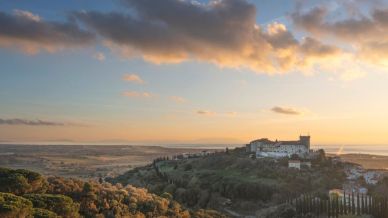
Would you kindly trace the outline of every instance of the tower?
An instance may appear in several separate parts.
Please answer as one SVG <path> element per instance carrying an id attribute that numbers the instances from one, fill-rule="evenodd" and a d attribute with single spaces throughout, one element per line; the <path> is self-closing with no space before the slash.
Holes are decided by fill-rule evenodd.
<path id="1" fill-rule="evenodd" d="M 301 134 L 300 139 L 300 143 L 304 145 L 308 148 L 309 151 L 310 149 L 310 136 L 302 136 Z"/>

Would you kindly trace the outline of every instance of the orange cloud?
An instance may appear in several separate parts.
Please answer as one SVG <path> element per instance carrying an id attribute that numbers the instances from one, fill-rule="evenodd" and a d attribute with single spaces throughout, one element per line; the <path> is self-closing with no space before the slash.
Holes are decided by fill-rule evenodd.
<path id="1" fill-rule="evenodd" d="M 123 80 L 134 83 L 143 84 L 145 83 L 144 80 L 140 78 L 141 77 L 135 74 L 127 74 L 123 76 Z"/>
<path id="2" fill-rule="evenodd" d="M 154 97 L 154 95 L 148 92 L 142 92 L 130 91 L 126 91 L 128 92 L 124 92 L 123 95 L 127 97 L 134 98 L 149 98 Z"/>
<path id="3" fill-rule="evenodd" d="M 359 5 L 356 4 L 352 5 L 352 10 L 358 13 L 345 14 L 343 19 L 331 20 L 330 18 L 333 13 L 338 13 L 333 11 L 324 5 L 320 5 L 308 10 L 301 10 L 299 7 L 291 16 L 293 22 L 296 27 L 305 31 L 312 36 L 337 42 L 341 47 L 346 47 L 355 54 L 353 61 L 355 62 L 360 60 L 368 62 L 367 63 L 388 65 L 388 8 L 380 7 L 372 4 L 370 12 L 362 12 Z"/>
<path id="4" fill-rule="evenodd" d="M 95 11 L 74 13 L 74 16 L 88 27 L 94 30 L 104 38 L 106 46 L 126 57 L 131 58 L 140 56 L 144 59 L 157 64 L 166 63 L 177 63 L 187 60 L 199 60 L 213 63 L 222 67 L 243 68 L 248 68 L 256 72 L 273 73 L 283 73 L 302 68 L 307 67 L 306 59 L 315 64 L 319 63 L 319 59 L 337 55 L 339 49 L 333 46 L 324 44 L 311 38 L 303 41 L 298 41 L 285 25 L 280 23 L 273 23 L 265 27 L 256 24 L 256 7 L 247 1 L 243 0 L 230 1 L 228 0 L 212 1 L 208 3 L 195 3 L 188 1 L 171 0 L 166 2 L 146 0 L 141 1 L 133 0 L 127 0 L 123 3 L 131 10 L 136 11 L 137 17 L 118 12 L 104 13 Z"/>

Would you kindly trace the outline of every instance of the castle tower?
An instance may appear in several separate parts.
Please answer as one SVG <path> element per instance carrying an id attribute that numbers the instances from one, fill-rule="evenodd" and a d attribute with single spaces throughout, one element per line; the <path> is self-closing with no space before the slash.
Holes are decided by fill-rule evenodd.
<path id="1" fill-rule="evenodd" d="M 310 136 L 300 136 L 300 143 L 304 145 L 308 148 L 309 151 L 310 149 Z"/>

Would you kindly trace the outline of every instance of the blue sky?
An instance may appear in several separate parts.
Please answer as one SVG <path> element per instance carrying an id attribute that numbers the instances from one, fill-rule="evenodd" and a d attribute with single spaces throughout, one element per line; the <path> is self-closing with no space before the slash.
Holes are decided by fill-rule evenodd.
<path id="1" fill-rule="evenodd" d="M 0 104 L 0 141 L 26 142 L 68 140 L 83 142 L 114 141 L 120 140 L 137 143 L 190 142 L 195 141 L 225 143 L 245 142 L 257 137 L 292 138 L 309 132 L 321 144 L 345 143 L 360 144 L 373 140 L 373 144 L 387 143 L 386 130 L 388 104 L 384 100 L 388 93 L 386 85 L 385 59 L 371 61 L 369 57 L 365 57 L 352 48 L 366 48 L 360 41 L 341 43 L 342 35 L 336 36 L 331 32 L 333 27 L 328 27 L 317 35 L 315 31 L 289 17 L 296 9 L 294 1 L 252 1 L 242 5 L 254 5 L 256 9 L 255 22 L 266 33 L 267 25 L 274 24 L 274 32 L 285 31 L 291 34 L 297 42 L 283 50 L 277 50 L 272 54 L 281 61 L 286 53 L 290 58 L 301 54 L 307 62 L 299 66 L 301 60 L 296 60 L 288 67 L 270 66 L 255 63 L 255 59 L 247 60 L 228 50 L 213 51 L 209 55 L 188 45 L 190 57 L 172 63 L 160 55 L 158 48 L 137 47 L 139 52 L 130 56 L 122 54 L 120 49 L 128 45 L 102 34 L 110 29 L 97 29 L 81 17 L 76 21 L 82 30 L 100 31 L 97 36 L 99 42 L 84 46 L 77 45 L 73 48 L 66 48 L 70 43 L 48 52 L 45 46 L 52 48 L 56 44 L 40 44 L 19 36 L 23 43 L 30 43 L 39 49 L 31 54 L 18 46 L 19 41 L 9 36 L 7 30 L 0 32 Z M 132 12 L 118 1 L 31 1 L 0 1 L 0 11 L 11 16 L 17 10 L 31 13 L 40 17 L 39 23 L 55 21 L 60 23 L 67 22 L 67 16 L 73 12 L 96 11 L 101 13 L 101 20 L 109 11 L 123 14 Z M 322 5 L 333 8 L 328 19 L 345 5 L 335 2 L 316 2 L 303 5 L 302 15 L 316 6 Z M 135 75 L 145 82 L 128 81 L 122 78 L 129 75 Z M 317 44 L 305 49 L 309 44 L 303 44 L 306 37 L 312 37 Z M 59 125 L 30 125 L 38 120 L 49 121 Z M 254 44 L 259 47 L 257 59 L 269 48 Z M 119 46 L 120 50 L 106 45 L 105 40 Z M 270 34 L 262 37 L 274 44 Z M 360 19 L 347 15 L 340 15 L 347 19 Z M 360 11 L 369 13 L 364 6 L 360 6 Z M 280 113 L 273 111 L 275 107 L 281 108 Z M 171 53 L 181 52 L 181 47 Z M 378 39 L 371 37 L 368 43 Z M 235 33 L 238 40 L 241 33 Z M 1 43 L 4 36 L 5 47 Z M 16 20 L 23 15 L 14 16 Z M 98 54 L 104 58 L 95 58 Z M 182 42 L 188 42 L 186 37 Z M 125 96 L 129 92 L 133 94 Z"/>

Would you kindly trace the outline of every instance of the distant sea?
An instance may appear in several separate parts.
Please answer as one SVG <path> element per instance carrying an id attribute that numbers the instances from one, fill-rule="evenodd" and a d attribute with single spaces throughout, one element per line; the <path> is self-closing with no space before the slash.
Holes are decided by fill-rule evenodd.
<path id="1" fill-rule="evenodd" d="M 320 149 L 325 149 L 326 153 L 337 154 L 362 154 L 381 155 L 388 156 L 388 145 L 316 145 L 311 147 L 311 148 L 315 150 Z M 175 144 L 171 145 L 161 145 L 165 147 L 180 148 L 188 148 L 211 149 L 225 149 L 226 147 L 230 148 L 241 147 L 246 146 L 239 144 L 208 144 L 210 145 L 202 144 Z"/>

